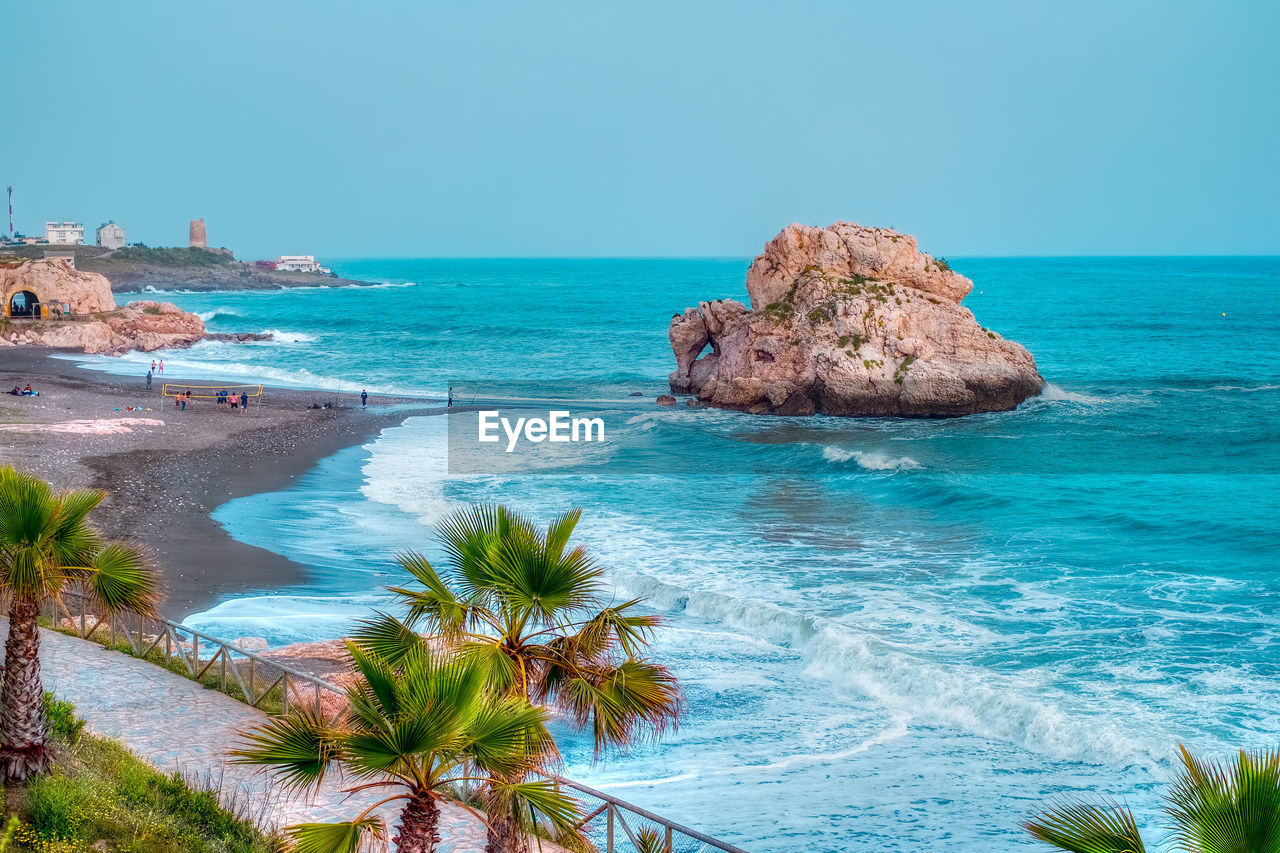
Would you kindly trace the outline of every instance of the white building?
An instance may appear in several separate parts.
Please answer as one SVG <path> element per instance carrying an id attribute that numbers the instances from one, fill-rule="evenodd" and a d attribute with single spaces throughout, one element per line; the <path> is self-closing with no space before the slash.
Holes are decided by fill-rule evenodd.
<path id="1" fill-rule="evenodd" d="M 296 255 L 292 256 L 279 256 L 276 261 L 276 270 L 308 272 L 328 274 L 330 270 L 318 264 L 313 256 Z"/>
<path id="2" fill-rule="evenodd" d="M 101 247 L 112 249 L 117 249 L 125 246 L 125 231 L 123 227 L 115 224 L 113 220 L 98 227 L 97 232 L 97 245 Z"/>
<path id="3" fill-rule="evenodd" d="M 62 245 L 82 245 L 84 241 L 84 228 L 82 224 L 70 222 L 45 222 L 45 238 L 48 243 Z"/>

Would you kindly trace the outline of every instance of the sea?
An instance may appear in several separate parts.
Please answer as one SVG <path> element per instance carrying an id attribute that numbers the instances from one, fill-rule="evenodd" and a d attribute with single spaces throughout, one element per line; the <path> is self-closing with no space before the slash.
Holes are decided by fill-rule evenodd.
<path id="1" fill-rule="evenodd" d="M 201 314 L 211 331 L 271 331 L 271 343 L 206 343 L 165 354 L 167 373 L 316 389 L 316 400 L 351 406 L 362 389 L 376 408 L 393 394 L 455 401 L 599 413 L 608 427 L 604 443 L 523 446 L 507 465 L 465 459 L 456 419 L 413 414 L 368 442 L 325 459 L 286 491 L 237 499 L 213 514 L 234 537 L 288 556 L 307 568 L 302 584 L 223 601 L 185 620 L 222 637 L 262 636 L 274 644 L 342 636 L 354 620 L 389 602 L 383 587 L 403 581 L 393 555 L 410 547 L 441 559 L 432 529 L 452 509 L 499 501 L 544 522 L 573 506 L 584 509 L 577 535 L 605 569 L 610 596 L 636 598 L 664 619 L 651 649 L 681 680 L 686 708 L 678 731 L 595 761 L 587 739 L 563 726 L 564 774 L 756 853 L 1035 849 L 1019 823 L 1043 806 L 1086 795 L 1127 803 L 1153 839 L 1163 837 L 1162 801 L 1180 743 L 1208 758 L 1280 744 L 1280 258 L 963 258 L 951 264 L 976 283 L 966 303 L 981 324 L 1029 347 L 1048 386 L 1014 411 L 945 420 L 786 418 L 654 404 L 674 366 L 666 332 L 670 316 L 705 299 L 745 297 L 746 258 L 685 260 L 354 260 L 333 262 L 335 272 L 377 286 L 276 291 L 144 294 Z M 79 358 L 93 368 L 142 376 L 153 355 Z"/>

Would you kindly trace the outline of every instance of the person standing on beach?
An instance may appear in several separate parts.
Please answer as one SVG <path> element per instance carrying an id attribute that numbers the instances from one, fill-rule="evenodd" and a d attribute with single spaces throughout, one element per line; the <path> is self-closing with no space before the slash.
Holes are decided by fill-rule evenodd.
<path id="1" fill-rule="evenodd" d="M 367 401 L 368 397 L 367 390 L 362 390 L 361 396 L 362 406 L 363 407 L 367 406 Z"/>
<path id="2" fill-rule="evenodd" d="M 149 391 L 152 388 L 153 374 L 150 370 L 146 376 L 146 386 Z"/>
<path id="3" fill-rule="evenodd" d="M 248 396 L 246 392 L 242 392 L 240 396 L 240 408 L 242 415 L 248 404 Z"/>
<path id="4" fill-rule="evenodd" d="M 164 372 L 164 364 L 163 359 L 160 359 L 158 367 L 159 373 L 162 375 Z"/>
<path id="5" fill-rule="evenodd" d="M 453 403 L 453 386 L 449 384 L 448 393 L 447 408 L 451 408 Z"/>
<path id="6" fill-rule="evenodd" d="M 155 360 L 153 359 L 151 363 L 151 371 L 153 372 L 156 370 L 157 364 Z"/>

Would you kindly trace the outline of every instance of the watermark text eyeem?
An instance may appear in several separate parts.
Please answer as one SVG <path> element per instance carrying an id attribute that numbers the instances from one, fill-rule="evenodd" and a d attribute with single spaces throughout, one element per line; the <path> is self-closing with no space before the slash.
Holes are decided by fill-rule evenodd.
<path id="1" fill-rule="evenodd" d="M 483 410 L 478 413 L 478 441 L 484 443 L 499 443 L 504 432 L 506 439 L 505 452 L 511 453 L 522 438 L 530 443 L 553 442 L 603 442 L 605 438 L 604 422 L 602 418 L 573 417 L 570 411 L 556 410 L 550 411 L 547 418 L 535 417 L 519 417 L 513 422 L 496 410 Z"/>

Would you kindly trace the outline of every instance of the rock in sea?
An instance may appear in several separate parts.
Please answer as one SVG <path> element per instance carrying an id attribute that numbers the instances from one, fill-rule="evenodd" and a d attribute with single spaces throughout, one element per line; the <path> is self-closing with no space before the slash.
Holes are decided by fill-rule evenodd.
<path id="1" fill-rule="evenodd" d="M 731 299 L 703 302 L 672 319 L 668 332 L 678 368 L 668 377 L 673 392 L 693 394 L 705 404 L 755 413 L 809 415 L 945 417 L 1012 409 L 1041 390 L 1044 383 L 1028 350 L 979 325 L 970 311 L 959 304 L 974 286 L 970 280 L 950 270 L 946 262 L 919 251 L 914 237 L 888 229 L 838 222 L 824 229 L 794 224 L 780 232 L 754 261 L 746 275 L 751 308 Z"/>

